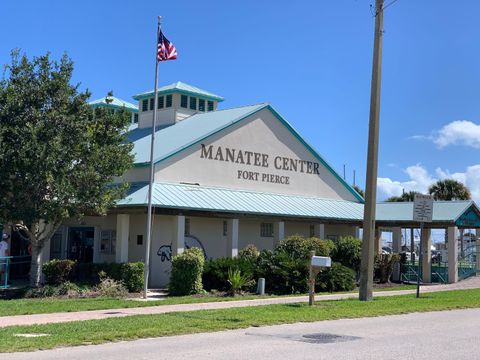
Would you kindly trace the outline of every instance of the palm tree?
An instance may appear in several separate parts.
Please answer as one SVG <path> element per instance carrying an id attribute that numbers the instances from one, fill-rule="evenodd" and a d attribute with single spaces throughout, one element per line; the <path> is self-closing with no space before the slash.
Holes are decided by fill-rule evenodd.
<path id="1" fill-rule="evenodd" d="M 413 202 L 414 200 L 415 194 L 418 192 L 412 191 L 407 192 L 403 191 L 401 196 L 393 196 L 387 199 L 386 198 L 386 202 Z M 411 260 L 414 261 L 414 247 L 415 249 L 414 242 L 414 229 L 410 227 L 410 246 Z M 406 235 L 405 237 L 405 242 L 406 240 Z"/>
<path id="2" fill-rule="evenodd" d="M 451 179 L 446 179 L 440 180 L 433 184 L 429 188 L 429 193 L 434 196 L 434 200 L 444 200 L 448 201 L 457 200 L 471 200 L 471 195 L 469 189 L 465 185 L 458 181 Z M 460 239 L 461 257 L 464 258 L 464 242 L 463 235 L 464 229 L 459 229 L 460 233 Z"/>
<path id="3" fill-rule="evenodd" d="M 434 200 L 444 200 L 448 201 L 457 200 L 471 200 L 471 195 L 469 189 L 465 185 L 458 181 L 451 179 L 446 179 L 440 180 L 433 184 L 429 188 L 429 193 L 434 196 Z"/>
<path id="4" fill-rule="evenodd" d="M 354 190 L 360 195 L 364 198 L 365 198 L 365 195 L 363 190 L 357 185 L 353 185 Z"/>
<path id="5" fill-rule="evenodd" d="M 385 200 L 387 202 L 412 202 L 414 201 L 414 197 L 417 192 L 413 191 L 408 191 L 410 192 L 403 192 L 402 195 L 398 196 L 393 196 Z"/>

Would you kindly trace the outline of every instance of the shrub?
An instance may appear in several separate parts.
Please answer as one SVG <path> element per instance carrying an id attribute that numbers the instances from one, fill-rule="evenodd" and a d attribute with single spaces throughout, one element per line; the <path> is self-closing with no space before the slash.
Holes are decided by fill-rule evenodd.
<path id="1" fill-rule="evenodd" d="M 65 260 L 55 259 L 49 261 L 42 265 L 42 271 L 45 277 L 45 283 L 49 285 L 57 285 L 61 284 L 70 279 L 74 269 L 76 265 L 76 262 L 71 260 Z"/>
<path id="2" fill-rule="evenodd" d="M 258 261 L 258 276 L 266 279 L 266 291 L 277 294 L 283 294 L 304 293 L 308 291 L 308 272 L 310 256 L 310 251 L 315 251 L 316 255 L 321 256 L 329 256 L 334 246 L 332 240 L 322 240 L 315 237 L 307 238 L 297 235 L 282 240 L 279 245 L 273 252 L 269 251 L 261 251 Z"/>
<path id="3" fill-rule="evenodd" d="M 127 289 L 122 282 L 109 278 L 104 271 L 99 273 L 100 283 L 95 287 L 95 291 L 99 296 L 115 298 L 119 298 L 126 297 L 128 293 Z"/>
<path id="4" fill-rule="evenodd" d="M 266 291 L 270 293 L 279 294 L 284 294 L 305 293 L 308 289 L 307 281 L 308 277 L 308 259 L 292 256 L 284 251 L 273 251 L 265 250 L 260 253 L 258 261 L 258 276 L 265 278 Z"/>
<path id="5" fill-rule="evenodd" d="M 58 292 L 56 287 L 51 285 L 44 285 L 46 286 L 35 288 L 31 288 L 26 291 L 24 297 L 29 298 L 38 298 L 49 297 L 58 296 Z"/>
<path id="6" fill-rule="evenodd" d="M 252 261 L 256 261 L 260 253 L 256 246 L 252 244 L 249 244 L 244 248 L 239 251 L 238 256 L 240 259 L 245 260 Z"/>
<path id="7" fill-rule="evenodd" d="M 233 297 L 234 296 L 240 293 L 244 289 L 253 285 L 254 281 L 247 275 L 246 274 L 242 274 L 240 270 L 230 268 L 228 271 L 228 280 L 227 280 L 230 285 L 230 293 Z"/>
<path id="8" fill-rule="evenodd" d="M 400 261 L 400 254 L 379 254 L 375 256 L 374 269 L 374 279 L 380 283 L 385 283 L 389 282 L 394 269 L 394 265 Z"/>
<path id="9" fill-rule="evenodd" d="M 316 289 L 319 291 L 326 291 L 330 292 L 339 291 L 349 291 L 354 290 L 355 286 L 355 272 L 351 269 L 339 263 L 334 262 L 330 268 L 325 269 L 320 272 L 316 279 Z"/>
<path id="10" fill-rule="evenodd" d="M 348 236 L 346 237 L 342 237 L 334 242 L 334 246 L 332 250 L 331 255 L 332 261 L 338 262 L 347 267 L 353 269 L 357 274 L 360 270 L 361 252 L 361 247 L 362 241 L 352 236 Z"/>
<path id="11" fill-rule="evenodd" d="M 221 291 L 225 291 L 229 289 L 228 278 L 228 273 L 229 269 L 239 270 L 243 274 L 252 277 L 256 274 L 256 260 L 252 260 L 251 258 L 237 257 L 239 258 L 220 258 L 208 260 L 205 264 L 202 276 L 203 284 L 204 288 L 208 291 L 215 289 Z"/>
<path id="12" fill-rule="evenodd" d="M 41 287 L 35 288 L 31 288 L 26 291 L 24 295 L 25 298 L 34 298 L 57 297 L 83 297 L 91 295 L 89 288 L 81 287 L 73 283 L 67 281 L 57 286 L 47 285 Z"/>
<path id="13" fill-rule="evenodd" d="M 122 264 L 120 274 L 121 280 L 129 292 L 139 292 L 143 290 L 144 284 L 144 262 L 136 262 L 134 263 L 126 263 Z"/>
<path id="14" fill-rule="evenodd" d="M 144 264 L 143 262 L 134 262 L 132 263 L 103 263 L 99 264 L 95 263 L 81 263 L 76 266 L 75 277 L 76 281 L 88 283 L 93 285 L 100 283 L 99 273 L 103 271 L 106 275 L 108 277 L 114 280 L 123 282 L 123 283 L 129 292 L 139 292 L 143 290 L 144 282 L 143 272 Z"/>
<path id="15" fill-rule="evenodd" d="M 204 256 L 202 251 L 197 248 L 190 248 L 172 258 L 172 267 L 169 288 L 170 295 L 187 295 L 200 293 L 203 289 L 202 284 L 202 275 L 204 264 Z"/>
<path id="16" fill-rule="evenodd" d="M 295 235 L 286 238 L 279 243 L 278 247 L 274 250 L 277 254 L 282 252 L 288 254 L 291 258 L 305 259 L 309 259 L 311 251 L 315 251 L 317 256 L 330 256 L 331 251 L 334 247 L 333 241 L 329 240 L 322 240 L 315 237 L 305 238 L 299 235 Z"/>

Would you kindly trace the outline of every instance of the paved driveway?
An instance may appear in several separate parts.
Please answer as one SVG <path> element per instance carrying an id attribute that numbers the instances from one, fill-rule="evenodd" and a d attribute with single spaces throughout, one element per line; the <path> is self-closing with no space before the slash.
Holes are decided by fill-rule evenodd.
<path id="1" fill-rule="evenodd" d="M 213 333 L 159 338 L 92 346 L 87 346 L 30 353 L 1 354 L 2 360 L 13 359 L 81 359 L 184 359 L 277 359 L 326 359 L 330 360 L 343 359 L 347 360 L 358 359 L 424 359 L 447 360 L 477 359 L 480 352 L 480 309 L 450 311 L 413 314 L 370 318 L 303 323 L 228 331 Z"/>

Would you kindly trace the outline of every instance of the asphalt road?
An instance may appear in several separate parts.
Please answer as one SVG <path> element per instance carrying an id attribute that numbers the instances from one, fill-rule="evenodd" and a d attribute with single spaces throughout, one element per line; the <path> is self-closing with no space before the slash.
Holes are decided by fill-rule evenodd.
<path id="1" fill-rule="evenodd" d="M 422 313 L 382 317 L 318 322 L 253 328 L 213 333 L 157 338 L 92 346 L 86 346 L 28 353 L 0 354 L 1 360 L 14 359 L 82 359 L 116 359 L 263 359 L 349 359 L 422 359 L 447 360 L 478 359 L 480 352 L 480 309 Z"/>

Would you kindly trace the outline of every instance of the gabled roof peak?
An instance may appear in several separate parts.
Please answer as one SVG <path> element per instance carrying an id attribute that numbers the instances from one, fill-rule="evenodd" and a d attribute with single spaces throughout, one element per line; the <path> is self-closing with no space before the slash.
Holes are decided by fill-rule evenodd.
<path id="1" fill-rule="evenodd" d="M 138 106 L 129 102 L 123 100 L 113 96 L 106 96 L 89 102 L 89 105 L 94 108 L 97 107 L 106 107 L 115 108 L 119 109 L 125 107 L 127 110 L 137 112 L 138 110 Z"/>
<path id="2" fill-rule="evenodd" d="M 221 102 L 225 99 L 220 96 L 210 92 L 194 86 L 178 81 L 171 84 L 159 87 L 158 90 L 158 94 L 162 94 L 173 93 L 177 92 L 189 95 L 194 95 Z M 132 97 L 137 100 L 151 97 L 155 91 L 151 90 L 146 92 L 137 94 Z"/>

